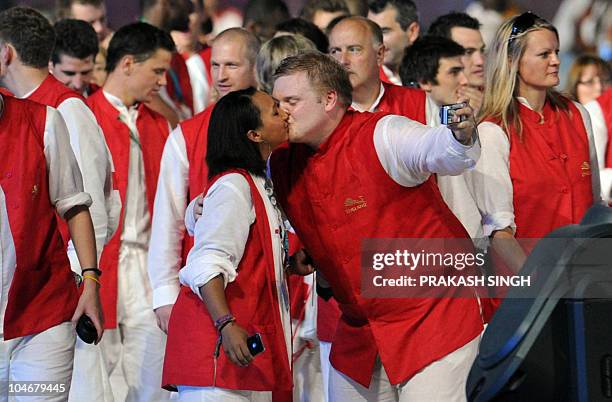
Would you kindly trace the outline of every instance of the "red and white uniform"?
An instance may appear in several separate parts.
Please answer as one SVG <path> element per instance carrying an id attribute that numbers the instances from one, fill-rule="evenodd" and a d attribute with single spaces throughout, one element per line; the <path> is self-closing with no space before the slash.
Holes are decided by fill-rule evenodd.
<path id="1" fill-rule="evenodd" d="M 102 304 L 105 316 L 106 333 L 101 345 L 108 367 L 112 369 L 121 355 L 130 400 L 165 400 L 169 398 L 168 393 L 160 388 L 163 359 L 164 335 L 157 327 L 155 316 L 151 308 L 151 294 L 146 265 L 146 259 L 149 243 L 150 221 L 162 150 L 169 132 L 168 122 L 160 115 L 142 104 L 127 107 L 120 99 L 102 89 L 90 96 L 87 101 L 103 130 L 116 167 L 116 183 L 123 204 L 119 229 L 105 248 L 100 265 L 104 273 L 104 285 L 101 289 Z"/>
<path id="2" fill-rule="evenodd" d="M 438 388 L 461 393 L 471 363 L 470 356 L 477 354 L 475 341 L 483 327 L 477 301 L 472 299 L 407 299 L 403 304 L 389 299 L 367 299 L 360 296 L 360 245 L 363 238 L 392 238 L 405 237 L 432 238 L 467 237 L 465 230 L 444 203 L 429 174 L 456 174 L 474 165 L 480 150 L 478 145 L 464 146 L 458 143 L 446 127 L 428 128 L 400 116 L 348 112 L 335 130 L 316 151 L 302 144 L 291 144 L 288 148 L 276 150 L 271 159 L 271 171 L 278 197 L 297 234 L 313 258 L 319 270 L 330 283 L 343 314 L 337 328 L 331 353 L 331 361 L 334 368 L 330 381 L 330 395 L 332 399 L 361 398 L 334 383 L 334 378 L 344 377 L 355 387 L 368 387 L 373 377 L 388 377 L 387 384 L 404 384 L 420 371 L 469 344 L 469 352 L 460 369 L 466 375 L 462 383 L 438 382 Z M 345 199 L 363 197 L 367 206 L 349 214 L 344 210 Z M 383 368 L 373 369 L 379 356 Z"/>
<path id="3" fill-rule="evenodd" d="M 66 123 L 70 137 L 70 143 L 83 177 L 84 189 L 91 195 L 93 202 L 90 208 L 90 212 L 95 233 L 98 263 L 106 242 L 112 237 L 117 228 L 120 210 L 120 202 L 118 192 L 112 188 L 112 159 L 101 130 L 93 114 L 86 105 L 83 97 L 60 82 L 50 73 L 40 86 L 24 97 L 42 104 L 57 108 Z M 86 344 L 78 338 L 76 344 L 73 375 L 70 397 L 70 401 L 79 401 L 85 398 L 102 399 L 106 387 L 108 395 L 109 388 L 99 348 L 95 345 Z M 73 271 L 80 273 L 81 268 L 71 240 L 68 244 L 68 254 Z M 60 228 L 65 239 L 69 237 L 66 223 L 60 222 Z"/>
<path id="4" fill-rule="evenodd" d="M 50 73 L 45 80 L 35 89 L 22 97 L 52 107 L 59 111 L 66 123 L 70 137 L 70 143 L 83 177 L 84 190 L 91 195 L 93 202 L 90 208 L 90 212 L 94 228 L 98 258 L 98 262 L 104 246 L 116 231 L 118 223 L 120 206 L 117 192 L 113 190 L 112 183 L 113 163 L 102 132 L 94 116 L 85 103 L 85 99 L 81 95 L 62 84 Z M 80 266 L 72 242 L 69 243 L 68 252 L 72 268 L 76 272 L 80 273 Z M 64 237 L 68 237 L 67 226 L 63 225 L 62 229 Z"/>
<path id="5" fill-rule="evenodd" d="M 390 113 L 404 116 L 424 124 L 426 123 L 426 92 L 417 89 L 413 89 L 391 84 L 387 79 L 381 82 L 379 93 L 376 99 L 368 110 L 361 110 L 354 102 L 350 109 L 360 112 L 379 112 Z M 317 335 L 320 341 L 321 368 L 324 385 L 324 390 L 328 390 L 328 383 L 330 367 L 329 361 L 329 357 L 331 350 L 331 342 L 333 341 L 337 323 L 340 318 L 341 313 L 338 307 L 336 300 L 332 298 L 326 301 L 318 297 L 317 326 Z M 381 67 L 381 74 L 383 74 L 383 68 Z M 328 396 L 325 400 L 329 400 Z"/>
<path id="6" fill-rule="evenodd" d="M 594 141 L 597 152 L 598 165 L 600 170 L 600 176 L 603 199 L 609 202 L 612 200 L 612 140 L 609 139 L 612 134 L 612 87 L 597 99 L 586 104 L 585 107 L 589 113 L 592 125 Z"/>
<path id="7" fill-rule="evenodd" d="M 207 47 L 196 54 L 195 54 L 186 59 L 186 63 L 192 87 L 194 101 L 193 102 L 194 113 L 199 113 L 206 109 L 210 102 L 212 87 L 212 79 L 210 71 L 211 65 L 211 47 Z"/>
<path id="8" fill-rule="evenodd" d="M 534 112 L 524 98 L 516 98 L 520 103 L 519 113 L 523 127 L 522 142 L 513 130 L 508 137 L 499 124 L 486 121 L 478 126 L 483 151 L 480 159 L 474 169 L 464 174 L 482 216 L 484 236 L 490 236 L 493 231 L 510 227 L 514 229 L 516 238 L 538 238 L 561 226 L 578 223 L 588 208 L 600 199 L 600 186 L 596 153 L 587 112 L 577 103 L 569 102 L 570 113 L 561 111 L 556 113 L 547 102 L 543 110 L 543 121 L 538 113 Z"/>
<path id="9" fill-rule="evenodd" d="M 399 86 L 402 86 L 401 78 L 397 75 L 393 73 L 393 71 L 386 66 L 385 67 L 384 65 L 380 67 L 379 72 L 379 78 L 380 78 L 382 82 Z"/>
<path id="10" fill-rule="evenodd" d="M 187 264 L 180 272 L 182 287 L 170 319 L 163 380 L 164 386 L 177 385 L 181 398 L 203 401 L 232 400 L 239 397 L 236 390 L 242 390 L 241 400 L 251 400 L 257 392 L 259 398 L 271 399 L 271 391 L 291 391 L 291 328 L 286 280 L 283 268 L 283 251 L 280 230 L 280 212 L 274 207 L 266 194 L 264 178 L 249 174 L 242 170 L 230 170 L 211 181 L 204 202 L 203 214 L 195 226 L 195 246 L 189 254 Z M 238 324 L 250 334 L 260 333 L 266 349 L 247 367 L 241 368 L 230 362 L 222 348 L 215 368 L 213 354 L 218 336 L 212 320 L 201 297 L 199 288 L 218 275 L 223 277 L 228 305 Z"/>
<path id="11" fill-rule="evenodd" d="M 151 237 L 148 260 L 148 270 L 153 292 L 153 309 L 163 306 L 174 304 L 179 293 L 180 287 L 178 276 L 179 269 L 185 264 L 187 255 L 193 244 L 193 239 L 185 233 L 185 210 L 190 200 L 200 194 L 206 189 L 208 170 L 205 160 L 206 152 L 208 125 L 213 104 L 203 112 L 179 124 L 177 128 L 170 133 L 162 154 L 152 222 Z"/>
<path id="12" fill-rule="evenodd" d="M 55 109 L 26 100 L 3 96 L 4 109 L 0 118 L 0 149 L 7 150 L 0 161 L 0 318 L 2 325 L 2 337 L 0 341 L 0 391 L 3 400 L 8 398 L 8 381 L 57 381 L 64 384 L 63 392 L 54 395 L 51 400 L 66 400 L 72 371 L 75 336 L 70 320 L 77 305 L 78 293 L 62 239 L 57 224 L 56 213 L 62 217 L 75 206 L 91 205 L 91 197 L 84 192 L 78 164 L 70 147 L 70 141 L 66 126 L 60 115 Z"/>

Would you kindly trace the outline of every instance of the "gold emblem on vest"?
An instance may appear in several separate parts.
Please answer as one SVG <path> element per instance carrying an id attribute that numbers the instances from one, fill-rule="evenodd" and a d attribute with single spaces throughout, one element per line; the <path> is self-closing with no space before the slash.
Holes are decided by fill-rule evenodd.
<path id="1" fill-rule="evenodd" d="M 360 196 L 357 199 L 347 198 L 344 203 L 345 211 L 346 214 L 350 214 L 355 212 L 359 210 L 360 209 L 367 207 L 367 203 L 364 196 Z"/>
<path id="2" fill-rule="evenodd" d="M 591 172 L 590 163 L 586 161 L 582 163 L 581 168 L 582 173 L 582 177 L 589 176 L 591 175 Z"/>
<path id="3" fill-rule="evenodd" d="M 38 194 L 38 186 L 36 185 L 35 184 L 32 188 L 31 195 L 32 193 L 32 197 L 34 200 Z"/>

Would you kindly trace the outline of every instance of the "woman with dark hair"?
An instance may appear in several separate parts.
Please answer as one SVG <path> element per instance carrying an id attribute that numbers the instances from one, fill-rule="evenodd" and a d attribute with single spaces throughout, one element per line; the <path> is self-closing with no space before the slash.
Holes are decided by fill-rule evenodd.
<path id="1" fill-rule="evenodd" d="M 287 115 L 269 95 L 251 88 L 230 93 L 220 99 L 213 110 L 209 127 L 206 161 L 209 167 L 209 178 L 202 215 L 195 224 L 195 244 L 179 277 L 183 286 L 173 310 L 169 324 L 163 383 L 167 386 L 178 386 L 180 401 L 234 401 L 271 400 L 271 391 L 292 391 L 292 382 L 290 368 L 291 345 L 289 303 L 285 277 L 288 257 L 287 237 L 281 213 L 276 204 L 270 181 L 266 179 L 266 160 L 274 149 L 287 140 Z M 256 334 L 260 336 L 265 351 L 254 358 L 246 339 Z"/>
<path id="2" fill-rule="evenodd" d="M 481 157 L 472 171 L 466 173 L 466 179 L 481 213 L 484 233 L 492 239 L 492 248 L 500 254 L 507 267 L 515 271 L 520 270 L 525 258 L 523 250 L 529 251 L 530 246 L 519 246 L 515 239 L 540 238 L 558 227 L 579 222 L 588 208 L 600 199 L 599 173 L 590 123 L 586 110 L 579 104 L 561 95 L 553 88 L 559 84 L 559 42 L 557 29 L 549 22 L 529 12 L 510 19 L 499 28 L 487 58 L 485 94 L 478 128 L 482 147 Z"/>

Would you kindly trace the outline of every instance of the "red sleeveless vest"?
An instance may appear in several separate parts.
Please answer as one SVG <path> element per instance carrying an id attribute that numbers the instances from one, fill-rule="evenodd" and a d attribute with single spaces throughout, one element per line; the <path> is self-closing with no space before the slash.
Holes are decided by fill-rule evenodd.
<path id="1" fill-rule="evenodd" d="M 510 172 L 513 188 L 513 198 L 516 228 L 515 238 L 530 238 L 543 237 L 552 230 L 565 225 L 578 223 L 588 208 L 593 204 L 593 200 L 588 138 L 580 112 L 572 102 L 568 100 L 569 112 L 560 111 L 556 113 L 547 101 L 543 110 L 544 123 L 540 125 L 540 115 L 521 104 L 519 112 L 523 127 L 522 142 L 519 138 L 515 130 L 511 128 L 510 139 Z"/>
<path id="2" fill-rule="evenodd" d="M 78 301 L 78 293 L 62 239 L 58 230 L 55 209 L 50 203 L 44 146 L 44 135 L 46 116 L 46 106 L 4 95 L 4 111 L 0 123 L 0 149 L 4 150 L 0 163 L 0 184 L 5 191 L 8 216 L 16 253 L 16 268 L 10 287 L 7 307 L 4 319 L 4 340 L 41 332 L 71 319 Z"/>
<path id="3" fill-rule="evenodd" d="M 251 176 L 243 170 L 229 170 L 209 182 L 208 189 L 219 177 L 231 173 L 240 173 L 248 181 L 257 219 L 251 227 L 243 257 L 238 266 L 238 275 L 235 281 L 226 285 L 225 294 L 231 312 L 236 318 L 236 322 L 250 334 L 260 333 L 266 349 L 262 354 L 258 355 L 248 367 L 242 368 L 235 365 L 228 359 L 222 347 L 217 363 L 216 386 L 221 388 L 260 391 L 288 391 L 292 389 L 292 379 L 282 327 L 275 281 L 274 260 L 269 225 L 264 202 L 259 193 Z M 173 308 L 169 325 L 162 383 L 166 387 L 172 385 L 213 386 L 214 366 L 213 355 L 218 335 L 204 302 L 188 287 L 182 286 L 178 299 Z"/>
<path id="4" fill-rule="evenodd" d="M 93 112 L 104 133 L 105 138 L 113 159 L 115 167 L 115 173 L 113 181 L 120 194 L 121 204 L 125 206 L 128 176 L 130 139 L 129 129 L 119 118 L 119 112 L 106 98 L 102 90 L 98 90 L 87 99 L 87 103 Z M 169 133 L 169 128 L 166 119 L 143 104 L 139 105 L 137 124 L 143 155 L 147 203 L 150 215 L 153 216 L 154 198 L 159 174 L 161 157 L 164 145 Z M 115 328 L 117 324 L 116 318 L 117 304 L 117 268 L 124 216 L 124 208 L 122 207 L 119 223 L 116 233 L 104 248 L 101 258 L 100 267 L 104 274 L 101 290 L 101 299 L 104 312 L 106 328 Z"/>
<path id="5" fill-rule="evenodd" d="M 402 87 L 383 81 L 384 93 L 377 108 L 378 112 L 401 115 L 426 125 L 426 113 L 425 109 L 426 101 L 426 93 L 421 90 Z M 317 304 L 318 311 L 317 318 L 317 335 L 320 340 L 327 342 L 332 342 L 335 331 L 337 322 L 340 317 L 341 313 L 336 301 L 332 299 L 325 301 L 318 297 Z M 381 75 L 383 71 L 381 67 Z"/>
<path id="6" fill-rule="evenodd" d="M 468 238 L 467 233 L 444 202 L 434 182 L 430 179 L 415 187 L 403 187 L 394 182 L 381 166 L 373 142 L 375 125 L 385 114 L 357 113 L 348 112 L 330 137 L 315 151 L 302 144 L 292 144 L 273 153 L 271 161 L 272 174 L 278 198 L 296 231 L 321 272 L 330 283 L 343 314 L 337 329 L 330 357 L 333 366 L 364 386 L 369 385 L 377 353 L 393 385 L 407 380 L 427 365 L 466 344 L 481 332 L 482 324 L 477 301 L 472 299 L 405 299 L 401 300 L 361 298 L 361 240 L 369 238 Z M 368 206 L 348 213 L 344 206 L 346 198 L 361 198 Z"/>
<path id="7" fill-rule="evenodd" d="M 208 128 L 209 123 L 214 104 L 211 104 L 203 111 L 192 118 L 180 123 L 181 130 L 185 141 L 186 147 L 187 157 L 189 164 L 188 189 L 187 198 L 189 202 L 207 188 L 208 174 L 208 168 L 205 160 L 206 156 Z M 182 266 L 184 266 L 189 252 L 193 246 L 193 237 L 185 234 L 183 238 L 182 253 Z"/>

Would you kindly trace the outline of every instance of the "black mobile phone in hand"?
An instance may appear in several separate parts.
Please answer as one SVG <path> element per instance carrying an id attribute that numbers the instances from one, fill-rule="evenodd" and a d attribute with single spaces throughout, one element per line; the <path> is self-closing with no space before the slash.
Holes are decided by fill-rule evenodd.
<path id="1" fill-rule="evenodd" d="M 76 331 L 78 335 L 82 341 L 89 344 L 94 343 L 98 336 L 97 331 L 91 319 L 87 315 L 83 314 L 79 319 L 76 326 Z"/>
<path id="2" fill-rule="evenodd" d="M 265 350 L 261 337 L 259 333 L 257 333 L 247 338 L 247 346 L 250 353 L 253 357 L 259 354 Z"/>

